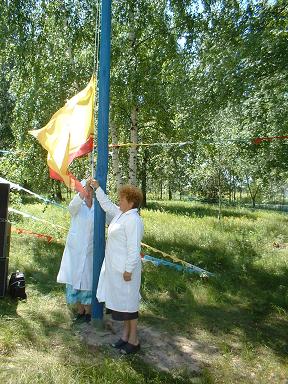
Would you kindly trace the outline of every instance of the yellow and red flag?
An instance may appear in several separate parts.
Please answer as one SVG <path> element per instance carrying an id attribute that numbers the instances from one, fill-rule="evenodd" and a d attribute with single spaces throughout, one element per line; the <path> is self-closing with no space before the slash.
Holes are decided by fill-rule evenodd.
<path id="1" fill-rule="evenodd" d="M 69 187 L 80 192 L 84 191 L 80 181 L 68 171 L 68 167 L 75 158 L 82 156 L 92 151 L 93 147 L 94 125 L 94 109 L 95 87 L 95 78 L 93 74 L 88 86 L 66 102 L 65 106 L 56 112 L 46 126 L 38 130 L 29 131 L 40 143 L 48 152 L 47 161 L 51 178 L 62 181 Z"/>

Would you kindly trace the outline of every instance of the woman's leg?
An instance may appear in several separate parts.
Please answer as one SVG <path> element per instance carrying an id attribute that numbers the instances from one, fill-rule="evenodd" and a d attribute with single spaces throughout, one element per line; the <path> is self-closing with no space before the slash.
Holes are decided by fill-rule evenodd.
<path id="1" fill-rule="evenodd" d="M 128 324 L 129 331 L 129 335 L 128 340 L 129 344 L 138 345 L 139 343 L 137 333 L 137 329 L 138 319 L 128 320 L 129 326 Z"/>
<path id="2" fill-rule="evenodd" d="M 140 349 L 140 344 L 137 335 L 137 325 L 138 319 L 132 319 L 134 320 L 125 321 L 126 330 L 129 329 L 128 343 L 125 343 L 120 346 L 120 353 L 123 354 L 132 354 L 137 353 Z M 124 338 L 124 334 L 123 332 L 123 336 Z"/>
<path id="3" fill-rule="evenodd" d="M 79 303 L 77 303 L 77 313 L 80 314 L 84 314 L 85 312 L 85 306 L 83 304 Z"/>
<path id="4" fill-rule="evenodd" d="M 86 323 L 89 323 L 91 320 L 91 305 L 86 304 L 84 305 L 83 306 L 85 310 L 85 319 Z"/>
<path id="5" fill-rule="evenodd" d="M 85 314 L 90 314 L 91 316 L 91 305 L 83 305 L 83 306 L 85 310 Z"/>
<path id="6" fill-rule="evenodd" d="M 130 329 L 129 322 L 131 321 L 127 320 L 124 320 L 124 325 L 121 338 L 124 341 L 128 341 L 129 337 L 129 333 Z"/>
<path id="7" fill-rule="evenodd" d="M 135 319 L 131 320 L 125 320 L 121 338 L 122 340 L 127 341 L 131 344 L 136 345 L 140 344 L 139 343 L 137 333 L 137 329 L 138 319 Z"/>
<path id="8" fill-rule="evenodd" d="M 85 316 L 85 310 L 84 305 L 79 302 L 78 303 L 77 301 L 76 306 L 77 313 L 73 320 L 75 322 L 80 322 L 84 320 Z"/>

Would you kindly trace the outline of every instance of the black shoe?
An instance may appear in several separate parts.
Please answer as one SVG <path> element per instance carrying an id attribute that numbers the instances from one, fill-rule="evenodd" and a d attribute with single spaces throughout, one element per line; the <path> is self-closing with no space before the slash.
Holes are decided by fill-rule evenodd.
<path id="1" fill-rule="evenodd" d="M 137 344 L 139 345 L 135 345 L 128 343 L 126 343 L 122 348 L 121 346 L 120 353 L 126 355 L 130 354 L 134 354 L 140 351 L 140 343 Z"/>
<path id="2" fill-rule="evenodd" d="M 73 320 L 74 323 L 81 323 L 85 321 L 85 315 L 86 317 L 85 313 L 80 314 L 79 312 Z"/>
<path id="3" fill-rule="evenodd" d="M 120 338 L 117 342 L 111 344 L 112 347 L 118 349 L 120 349 L 125 346 L 128 342 L 123 340 L 123 339 Z"/>
<path id="4" fill-rule="evenodd" d="M 85 322 L 87 323 L 91 322 L 91 314 L 86 314 L 85 317 Z"/>

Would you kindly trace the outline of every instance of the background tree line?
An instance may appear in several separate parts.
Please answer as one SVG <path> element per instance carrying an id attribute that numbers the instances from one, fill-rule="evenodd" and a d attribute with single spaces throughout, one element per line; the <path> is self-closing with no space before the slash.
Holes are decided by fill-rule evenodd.
<path id="1" fill-rule="evenodd" d="M 164 143 L 148 147 L 114 148 L 111 152 L 109 180 L 112 189 L 124 182 L 139 184 L 145 193 L 150 192 L 159 197 L 185 194 L 214 199 L 220 194 L 233 201 L 242 194 L 248 193 L 254 205 L 257 200 L 271 200 L 285 195 L 288 169 L 286 140 L 275 140 L 256 144 L 252 141 L 257 137 L 282 136 L 288 133 L 288 65 L 288 12 L 286 0 L 262 1 L 206 0 L 194 2 L 183 0 L 112 0 L 112 33 L 110 129 L 111 143 Z M 87 84 L 93 71 L 97 2 L 90 0 L 3 0 L 0 5 L 0 68 L 0 149 L 13 151 L 10 155 L 0 155 L 0 173 L 16 183 L 29 185 L 33 190 L 50 193 L 59 190 L 59 184 L 49 179 L 46 163 L 46 153 L 27 131 L 43 127 L 55 111 Z M 88 159 L 82 159 L 73 164 L 73 170 L 81 179 L 89 168 Z M 187 143 L 182 145 L 171 145 L 171 143 Z"/>

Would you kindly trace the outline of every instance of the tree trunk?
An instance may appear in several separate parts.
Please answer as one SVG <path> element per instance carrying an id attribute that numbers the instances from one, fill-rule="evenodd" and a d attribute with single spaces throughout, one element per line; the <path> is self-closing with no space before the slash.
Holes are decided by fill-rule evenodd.
<path id="1" fill-rule="evenodd" d="M 67 51 L 69 59 L 69 60 L 72 70 L 73 73 L 76 73 L 75 64 L 75 59 L 73 53 L 72 43 L 72 39 L 68 39 L 70 38 L 66 39 L 67 47 Z M 80 87 L 76 77 L 75 76 L 73 84 L 77 90 L 80 90 Z M 64 30 L 64 32 L 66 28 L 68 31 L 68 20 L 66 17 L 64 21 L 63 19 Z"/>
<path id="2" fill-rule="evenodd" d="M 219 169 L 218 174 L 218 220 L 220 220 L 222 215 L 222 199 L 221 182 L 221 169 Z"/>
<path id="3" fill-rule="evenodd" d="M 169 183 L 168 192 L 168 196 L 169 200 L 172 200 L 172 190 L 170 185 Z"/>
<path id="4" fill-rule="evenodd" d="M 256 188 L 255 192 L 253 192 L 250 184 L 249 181 L 248 177 L 246 175 L 247 184 L 249 192 L 252 202 L 252 207 L 255 208 L 256 204 L 256 196 L 258 192 L 259 188 L 259 184 Z"/>
<path id="5" fill-rule="evenodd" d="M 142 207 L 146 207 L 147 205 L 147 171 L 148 155 L 148 149 L 146 148 L 145 147 L 143 160 L 142 167 L 141 180 L 141 184 L 143 196 L 143 200 Z"/>
<path id="6" fill-rule="evenodd" d="M 70 200 L 71 200 L 71 188 L 70 190 L 67 186 L 66 189 L 66 198 Z"/>
<path id="7" fill-rule="evenodd" d="M 119 148 L 113 146 L 112 148 L 112 163 L 113 175 L 116 182 L 116 189 L 118 190 L 121 186 L 123 184 L 123 180 L 122 180 L 120 167 L 119 160 Z M 118 144 L 118 140 L 116 127 L 115 123 L 112 119 L 110 122 L 110 130 L 111 134 L 112 142 L 113 145 L 117 145 Z"/>
<path id="8" fill-rule="evenodd" d="M 138 129 L 137 122 L 138 114 L 138 110 L 137 106 L 132 107 L 131 116 L 131 121 L 130 136 L 130 140 L 132 144 L 132 145 L 129 152 L 129 183 L 132 185 L 137 185 L 137 148 L 136 144 L 138 143 Z"/>
<path id="9" fill-rule="evenodd" d="M 61 190 L 60 183 L 61 182 L 55 181 L 54 184 L 55 189 L 54 187 L 55 192 L 54 195 L 54 199 L 57 201 L 63 201 Z"/>

